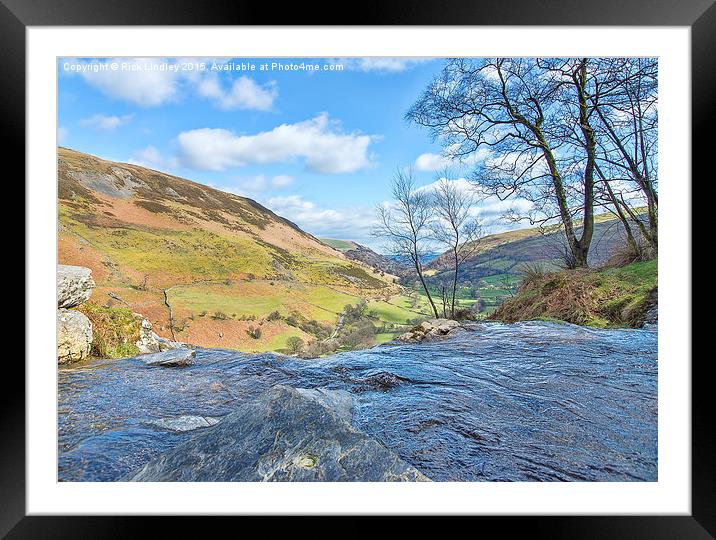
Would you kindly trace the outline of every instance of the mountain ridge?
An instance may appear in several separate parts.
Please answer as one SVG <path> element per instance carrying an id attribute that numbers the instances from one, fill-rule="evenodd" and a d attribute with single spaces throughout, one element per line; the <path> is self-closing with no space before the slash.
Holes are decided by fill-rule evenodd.
<path id="1" fill-rule="evenodd" d="M 316 339 L 309 321 L 332 329 L 345 305 L 367 300 L 389 297 L 400 292 L 392 280 L 366 265 L 350 259 L 258 202 L 189 180 L 133 164 L 114 162 L 63 147 L 58 148 L 58 257 L 60 263 L 90 267 L 97 285 L 90 301 L 101 305 L 128 307 L 148 318 L 160 336 L 206 346 L 237 348 L 248 351 L 281 350 L 290 336 L 309 342 Z"/>

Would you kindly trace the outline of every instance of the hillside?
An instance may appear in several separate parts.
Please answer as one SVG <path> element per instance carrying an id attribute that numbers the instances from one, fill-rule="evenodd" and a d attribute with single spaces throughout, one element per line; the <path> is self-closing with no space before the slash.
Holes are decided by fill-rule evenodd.
<path id="1" fill-rule="evenodd" d="M 658 260 L 651 260 L 614 268 L 566 270 L 552 273 L 536 273 L 525 278 L 515 296 L 508 299 L 492 314 L 491 318 L 508 322 L 527 320 L 559 320 L 576 324 L 600 327 L 639 327 L 648 319 L 648 313 L 656 304 L 658 277 Z"/>
<path id="2" fill-rule="evenodd" d="M 545 270 L 559 270 L 563 265 L 561 256 L 564 252 L 564 237 L 560 230 L 545 230 L 538 227 L 510 231 L 486 236 L 480 240 L 474 254 L 463 263 L 459 273 L 460 293 L 463 298 L 481 296 L 489 312 L 514 293 L 521 280 L 525 265 L 537 263 Z M 624 242 L 623 229 L 621 222 L 610 214 L 601 214 L 595 217 L 595 227 L 589 259 L 590 266 L 595 267 L 603 265 Z M 449 274 L 452 267 L 450 254 L 444 253 L 426 265 L 426 274 L 432 286 L 436 288 L 442 273 Z M 582 233 L 578 227 L 577 234 Z"/>
<path id="3" fill-rule="evenodd" d="M 365 246 L 349 240 L 341 240 L 325 238 L 321 238 L 321 241 L 340 251 L 349 259 L 361 262 L 386 274 L 399 277 L 404 277 L 412 275 L 413 271 L 408 265 L 396 260 L 380 254 Z"/>
<path id="4" fill-rule="evenodd" d="M 97 286 L 89 302 L 97 305 L 131 309 L 148 318 L 161 336 L 208 347 L 236 348 L 247 351 L 282 350 L 291 336 L 298 336 L 307 343 L 333 329 L 344 306 L 365 300 L 379 303 L 401 292 L 390 276 L 384 276 L 367 265 L 354 261 L 253 200 L 227 193 L 187 180 L 135 165 L 115 163 L 65 148 L 58 148 L 58 203 L 59 225 L 58 256 L 60 263 L 90 267 Z"/>

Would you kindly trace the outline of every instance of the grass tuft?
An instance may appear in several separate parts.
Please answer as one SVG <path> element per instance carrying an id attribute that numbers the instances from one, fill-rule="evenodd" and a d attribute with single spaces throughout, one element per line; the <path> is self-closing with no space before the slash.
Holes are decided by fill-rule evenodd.
<path id="1" fill-rule="evenodd" d="M 532 277 L 521 284 L 516 297 L 506 300 L 489 318 L 511 322 L 526 320 L 556 320 L 602 328 L 617 327 L 639 327 L 643 323 L 644 315 L 648 307 L 648 296 L 657 286 L 658 261 L 654 260 L 633 263 L 622 267 L 597 270 L 587 269 L 566 270 Z"/>
<path id="2" fill-rule="evenodd" d="M 76 308 L 89 318 L 93 327 L 93 340 L 91 348 L 91 356 L 98 358 L 123 358 L 137 355 L 139 351 L 135 343 L 140 338 L 141 319 L 133 314 L 131 310 L 126 308 L 103 307 L 92 303 L 86 303 Z"/>

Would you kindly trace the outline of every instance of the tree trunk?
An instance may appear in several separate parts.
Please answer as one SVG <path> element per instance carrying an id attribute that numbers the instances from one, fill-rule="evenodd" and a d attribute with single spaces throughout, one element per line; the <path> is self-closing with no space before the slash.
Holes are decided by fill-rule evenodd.
<path id="1" fill-rule="evenodd" d="M 627 242 L 631 249 L 635 251 L 638 249 L 638 244 L 634 236 L 629 220 L 625 214 L 620 202 L 614 193 L 608 181 L 598 165 L 595 166 L 596 170 L 606 189 L 610 200 L 615 209 L 615 211 L 625 230 L 627 238 Z"/>
<path id="2" fill-rule="evenodd" d="M 459 262 L 457 247 L 453 248 L 454 262 L 454 272 L 452 289 L 451 310 L 451 318 L 455 318 L 455 309 L 456 291 L 458 278 Z"/>
<path id="3" fill-rule="evenodd" d="M 573 221 L 568 206 L 566 193 L 562 179 L 553 152 L 540 128 L 536 127 L 535 131 L 541 146 L 543 154 L 547 162 L 555 191 L 557 202 L 569 249 L 576 266 L 586 266 L 586 256 L 582 252 L 580 243 L 575 234 Z"/>
<path id="4" fill-rule="evenodd" d="M 435 318 L 439 318 L 438 310 L 431 296 L 426 283 L 423 276 L 422 269 L 418 254 L 414 252 L 413 257 L 415 269 L 424 290 L 431 306 L 434 314 Z"/>
<path id="5" fill-rule="evenodd" d="M 578 241 L 580 258 L 576 260 L 577 266 L 588 266 L 588 254 L 594 230 L 594 173 L 596 161 L 596 139 L 595 132 L 590 123 L 587 103 L 586 88 L 587 81 L 586 76 L 586 69 L 587 59 L 584 58 L 575 77 L 578 94 L 580 117 L 580 128 L 585 139 L 585 148 L 587 156 L 584 175 L 583 229 L 581 237 Z"/>

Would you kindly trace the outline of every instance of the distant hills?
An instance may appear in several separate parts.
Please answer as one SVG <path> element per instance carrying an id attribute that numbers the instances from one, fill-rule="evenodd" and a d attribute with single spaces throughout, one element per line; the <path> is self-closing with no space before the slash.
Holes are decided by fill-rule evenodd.
<path id="1" fill-rule="evenodd" d="M 557 270 L 563 266 L 564 236 L 560 230 L 534 227 L 509 231 L 485 236 L 478 242 L 473 256 L 464 262 L 460 270 L 458 295 L 465 306 L 472 305 L 479 299 L 481 311 L 490 312 L 515 293 L 526 265 L 537 263 L 546 270 Z M 386 271 L 401 278 L 401 283 L 419 289 L 412 266 L 395 257 L 381 255 L 352 241 L 322 238 L 323 242 L 339 249 L 348 257 Z M 624 242 L 624 232 L 620 221 L 609 214 L 602 214 L 595 217 L 595 228 L 589 260 L 591 266 L 599 266 L 605 263 Z M 428 254 L 424 262 L 425 273 L 429 286 L 436 296 L 440 296 L 441 282 L 452 275 L 452 262 L 449 253 L 437 254 Z"/>
<path id="2" fill-rule="evenodd" d="M 340 251 L 350 259 L 361 262 L 372 267 L 380 270 L 385 273 L 400 277 L 404 277 L 410 275 L 413 271 L 411 266 L 395 258 L 379 254 L 367 247 L 352 241 L 326 238 L 319 239 L 326 244 Z"/>
<path id="3" fill-rule="evenodd" d="M 548 270 L 562 268 L 565 249 L 565 240 L 563 232 L 557 229 L 543 229 L 536 227 L 515 230 L 487 236 L 479 241 L 474 255 L 463 263 L 459 277 L 461 282 L 472 282 L 485 277 L 502 274 L 519 274 L 524 263 L 540 263 Z M 599 266 L 604 264 L 624 242 L 624 231 L 621 222 L 610 214 L 601 214 L 596 217 L 589 259 L 590 266 Z M 452 270 L 449 254 L 443 254 L 426 265 L 427 270 L 434 276 L 442 272 Z M 581 235 L 581 226 L 576 233 Z"/>
<path id="4" fill-rule="evenodd" d="M 391 277 L 341 253 L 255 201 L 187 180 L 135 165 L 113 162 L 65 148 L 58 148 L 59 263 L 91 267 L 97 286 L 90 301 L 98 304 L 129 308 L 150 319 L 159 335 L 204 346 L 237 348 L 248 351 L 281 350 L 292 335 L 309 342 L 313 339 L 311 321 L 329 328 L 334 326 L 343 307 L 361 300 L 380 301 L 401 292 Z"/>

